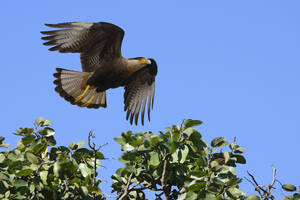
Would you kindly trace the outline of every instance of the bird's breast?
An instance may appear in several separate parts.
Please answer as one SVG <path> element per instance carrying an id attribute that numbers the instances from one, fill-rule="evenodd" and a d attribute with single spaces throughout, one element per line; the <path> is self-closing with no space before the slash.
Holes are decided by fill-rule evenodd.
<path id="1" fill-rule="evenodd" d="M 116 88 L 124 85 L 124 81 L 128 79 L 128 78 L 131 74 L 130 70 L 122 63 L 120 62 L 110 62 L 112 63 L 107 63 L 98 68 L 89 79 L 87 83 L 87 84 L 95 86 L 97 86 L 101 92 L 111 88 Z"/>

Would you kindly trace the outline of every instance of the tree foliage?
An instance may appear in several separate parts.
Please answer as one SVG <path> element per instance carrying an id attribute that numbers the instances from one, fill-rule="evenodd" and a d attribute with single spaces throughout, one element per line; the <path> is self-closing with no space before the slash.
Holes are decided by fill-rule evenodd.
<path id="1" fill-rule="evenodd" d="M 88 148 L 83 148 L 84 142 L 72 143 L 67 147 L 63 146 L 56 146 L 56 141 L 54 137 L 54 130 L 50 128 L 51 122 L 38 117 L 34 122 L 35 128 L 21 128 L 17 129 L 15 135 L 21 136 L 16 148 L 9 151 L 4 151 L 0 153 L 0 199 L 57 199 L 102 199 L 102 193 L 98 186 L 100 181 L 94 181 L 93 170 L 95 165 L 94 160 L 94 152 Z M 96 157 L 97 159 L 96 168 L 100 167 L 100 160 L 105 157 L 98 151 Z M 1 138 L 2 142 L 4 138 Z"/>
<path id="2" fill-rule="evenodd" d="M 189 200 L 194 199 L 236 199 L 246 197 L 245 193 L 239 189 L 238 184 L 242 180 L 237 177 L 235 169 L 237 163 L 242 164 L 246 163 L 245 159 L 242 154 L 245 151 L 234 142 L 230 144 L 230 151 L 221 151 L 222 148 L 229 144 L 223 137 L 214 138 L 209 146 L 202 138 L 201 135 L 193 126 L 201 124 L 201 121 L 193 120 L 187 120 L 180 126 L 167 127 L 167 133 L 153 134 L 149 132 L 133 134 L 129 131 L 122 134 L 120 138 L 114 138 L 125 152 L 119 160 L 126 165 L 122 168 L 118 169 L 112 177 L 114 180 L 112 187 L 121 196 L 128 196 L 128 199 L 145 199 L 145 195 L 144 190 L 148 189 L 156 192 L 156 199 L 162 199 L 162 195 L 170 199 L 185 199 Z"/>
<path id="3" fill-rule="evenodd" d="M 237 164 L 246 164 L 246 160 L 243 155 L 244 149 L 237 144 L 235 139 L 230 143 L 223 137 L 217 137 L 208 143 L 203 140 L 201 134 L 193 127 L 203 123 L 198 120 L 185 120 L 180 126 L 176 125 L 166 128 L 166 132 L 157 134 L 149 132 L 138 133 L 126 132 L 122 133 L 120 137 L 114 139 L 119 143 L 123 153 L 119 159 L 124 165 L 112 175 L 112 191 L 119 200 L 127 200 L 134 199 L 141 200 L 154 198 L 158 200 L 164 199 L 171 200 L 175 199 L 184 200 L 204 199 L 209 200 L 245 199 L 249 200 L 264 199 L 276 199 L 271 193 L 275 180 L 275 172 L 273 175 L 274 183 L 264 186 L 258 184 L 253 176 L 249 173 L 253 181 L 249 180 L 254 185 L 258 195 L 246 195 L 239 187 L 239 183 L 243 180 L 237 176 L 236 169 Z M 42 118 L 36 118 L 33 128 L 18 128 L 14 134 L 21 137 L 15 149 L 0 152 L 0 199 L 100 199 L 106 199 L 100 188 L 101 179 L 97 178 L 101 160 L 105 157 L 90 140 L 93 135 L 89 134 L 87 147 L 84 146 L 84 142 L 71 142 L 68 147 L 64 146 L 58 146 L 54 137 L 55 132 L 51 127 L 51 122 Z M 300 195 L 295 186 L 290 184 L 283 184 L 282 187 L 285 191 L 294 193 L 283 198 L 293 200 L 300 199 Z M 0 147 L 6 148 L 10 146 L 3 143 L 4 138 L 0 136 Z"/>

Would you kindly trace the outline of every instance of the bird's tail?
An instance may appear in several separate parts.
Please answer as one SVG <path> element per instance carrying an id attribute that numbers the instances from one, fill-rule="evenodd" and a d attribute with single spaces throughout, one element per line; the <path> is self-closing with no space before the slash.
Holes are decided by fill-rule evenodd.
<path id="1" fill-rule="evenodd" d="M 56 86 L 55 91 L 59 93 L 59 95 L 72 104 L 77 105 L 81 107 L 93 108 L 106 107 L 106 92 L 96 92 L 96 87 L 86 85 L 87 81 L 91 74 L 91 72 L 85 72 L 73 71 L 60 68 L 56 68 L 57 72 L 53 74 L 56 79 L 54 83 Z"/>

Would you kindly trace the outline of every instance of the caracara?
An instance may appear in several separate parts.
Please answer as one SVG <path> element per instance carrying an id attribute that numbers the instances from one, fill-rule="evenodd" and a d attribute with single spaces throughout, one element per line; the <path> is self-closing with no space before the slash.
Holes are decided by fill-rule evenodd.
<path id="1" fill-rule="evenodd" d="M 124 32 L 120 27 L 109 23 L 101 22 L 97 23 L 83 22 L 69 22 L 71 23 L 48 24 L 44 24 L 49 27 L 58 28 L 58 30 L 42 31 L 41 33 L 47 36 L 41 38 L 48 41 L 43 44 L 51 46 L 50 51 L 58 51 L 62 53 L 80 53 L 80 58 L 83 72 L 57 68 L 54 74 L 55 79 L 54 83 L 56 86 L 55 90 L 59 95 L 72 104 L 82 107 L 93 108 L 106 107 L 106 90 L 119 87 L 123 85 L 125 89 L 124 98 L 124 111 L 127 111 L 126 120 L 130 119 L 131 125 L 134 119 L 137 126 L 140 110 L 141 112 L 141 121 L 144 126 L 144 116 L 146 105 L 148 110 L 148 119 L 150 122 L 150 107 L 153 108 L 153 104 L 155 89 L 155 77 L 157 73 L 157 65 L 154 59 L 141 57 L 131 58 L 123 58 L 121 52 L 121 48 Z"/>

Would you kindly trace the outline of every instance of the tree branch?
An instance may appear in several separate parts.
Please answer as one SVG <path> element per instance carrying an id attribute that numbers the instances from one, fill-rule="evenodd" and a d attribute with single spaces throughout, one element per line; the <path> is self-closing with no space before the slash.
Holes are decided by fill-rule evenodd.
<path id="1" fill-rule="evenodd" d="M 42 162 L 38 167 L 36 170 L 36 171 L 37 176 L 42 166 L 46 164 L 53 164 L 56 162 L 54 161 L 50 161 L 46 162 Z"/>
<path id="2" fill-rule="evenodd" d="M 168 157 L 172 154 L 168 153 L 167 153 L 164 159 L 163 170 L 162 174 L 161 183 L 162 189 L 165 196 L 165 199 L 168 200 L 170 199 L 170 187 L 169 185 L 165 183 L 166 171 L 168 159 Z"/>
<path id="3" fill-rule="evenodd" d="M 96 186 L 96 175 L 97 171 L 96 173 L 97 167 L 97 157 L 96 153 L 104 146 L 108 144 L 109 143 L 106 143 L 102 145 L 97 148 L 96 147 L 95 143 L 93 142 L 91 145 L 91 138 L 95 138 L 95 134 L 93 134 L 93 131 L 90 131 L 88 135 L 88 145 L 93 151 L 94 160 L 93 175 L 93 186 Z M 95 194 L 93 194 L 94 200 L 95 198 Z"/>
<path id="4" fill-rule="evenodd" d="M 125 199 L 124 198 L 128 195 L 130 191 L 129 186 L 130 186 L 132 177 L 134 173 L 132 172 L 129 177 L 128 180 L 128 181 L 124 190 L 124 193 L 120 196 L 119 200 Z M 136 168 L 137 163 L 135 163 L 134 166 Z"/>
<path id="5" fill-rule="evenodd" d="M 267 199 L 271 197 L 271 190 L 273 187 L 275 183 L 276 179 L 276 167 L 275 169 L 274 165 L 272 165 L 273 171 L 273 177 L 272 181 L 267 187 Z"/>
<path id="6" fill-rule="evenodd" d="M 271 193 L 271 189 L 273 188 L 275 187 L 273 187 L 276 181 L 276 169 L 272 164 L 273 172 L 272 181 L 268 186 L 260 185 L 259 185 L 252 174 L 247 171 L 248 175 L 251 177 L 252 181 L 246 178 L 246 180 L 248 180 L 255 188 L 258 192 L 262 198 L 263 200 L 267 200 L 272 197 Z M 264 193 L 262 194 L 261 195 L 261 190 Z"/>

